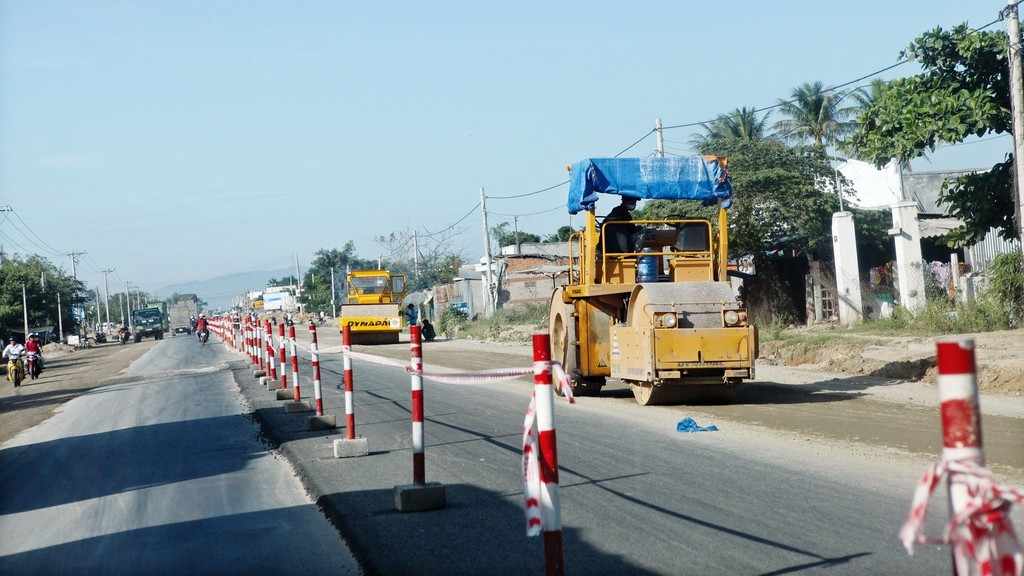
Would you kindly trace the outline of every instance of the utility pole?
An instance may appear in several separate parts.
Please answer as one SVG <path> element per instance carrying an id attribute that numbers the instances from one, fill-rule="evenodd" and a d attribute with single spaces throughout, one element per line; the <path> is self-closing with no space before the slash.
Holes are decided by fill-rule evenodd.
<path id="1" fill-rule="evenodd" d="M 83 251 L 79 252 L 69 252 L 65 254 L 71 258 L 72 266 L 73 278 L 77 279 L 77 257 L 86 253 L 86 252 Z"/>
<path id="2" fill-rule="evenodd" d="M 77 252 L 72 251 L 66 254 L 71 257 L 73 277 L 77 281 L 77 257 L 86 253 L 85 251 Z M 85 311 L 83 303 L 81 310 L 81 315 L 78 319 L 79 321 L 78 326 L 79 336 L 81 336 L 82 326 L 85 320 L 84 313 Z M 72 310 L 74 310 L 74 303 L 72 303 Z"/>
<path id="3" fill-rule="evenodd" d="M 100 301 L 99 298 L 100 298 L 98 286 L 95 288 L 96 306 L 96 325 L 95 329 L 98 333 L 99 329 L 99 325 L 101 322 Z"/>
<path id="4" fill-rule="evenodd" d="M 29 328 L 28 319 L 27 294 L 26 284 L 22 283 L 23 293 L 23 306 L 25 338 L 25 343 L 29 342 L 28 341 Z"/>
<path id="5" fill-rule="evenodd" d="M 485 279 L 484 303 L 485 317 L 496 309 L 492 300 L 492 269 L 491 252 L 485 200 L 485 192 L 482 186 L 480 192 L 482 219 L 485 254 Z"/>
<path id="6" fill-rule="evenodd" d="M 1009 76 L 1011 91 L 1012 128 L 1014 144 L 1015 175 L 1014 179 L 1016 198 L 1015 210 L 1022 248 L 1022 256 L 1024 256 L 1024 86 L 1022 58 L 1024 58 L 1017 5 L 1016 0 L 1008 0 L 1008 5 L 1001 15 L 1005 21 L 1008 38 Z"/>
<path id="7" fill-rule="evenodd" d="M 417 232 L 415 229 L 413 232 L 413 240 L 414 262 L 414 273 L 418 273 L 419 261 L 418 254 L 418 241 Z"/>
<path id="8" fill-rule="evenodd" d="M 104 290 L 106 309 L 106 321 L 108 328 L 110 324 L 109 303 L 109 292 L 107 275 L 112 272 L 116 269 L 108 269 L 100 271 L 104 274 Z"/>
<path id="9" fill-rule="evenodd" d="M 662 122 L 660 118 L 657 118 L 655 130 L 656 134 L 656 154 L 658 158 L 664 157 L 664 142 L 663 137 Z"/>
<path id="10" fill-rule="evenodd" d="M 331 269 L 331 293 L 332 313 L 332 317 L 337 318 L 337 308 L 335 294 L 336 294 L 335 273 L 334 266 Z"/>
<path id="11" fill-rule="evenodd" d="M 129 283 L 127 280 L 125 283 L 125 299 L 127 303 L 127 320 L 129 329 L 133 331 L 131 312 L 132 308 L 131 303 L 131 298 L 129 288 Z"/>
<path id="12" fill-rule="evenodd" d="M 520 237 L 518 229 L 518 216 L 513 216 L 514 220 L 514 226 L 516 242 L 516 254 L 519 255 L 521 254 L 521 246 Z"/>

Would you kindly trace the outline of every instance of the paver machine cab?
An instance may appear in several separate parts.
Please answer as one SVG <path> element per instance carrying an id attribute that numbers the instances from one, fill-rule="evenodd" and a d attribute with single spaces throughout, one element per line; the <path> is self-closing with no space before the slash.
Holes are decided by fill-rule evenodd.
<path id="1" fill-rule="evenodd" d="M 736 297 L 728 275 L 728 233 L 726 209 L 731 206 L 731 186 L 724 157 L 700 156 L 675 158 L 613 159 L 588 159 L 572 165 L 568 203 L 569 214 L 585 213 L 585 229 L 571 234 L 569 281 L 553 293 L 549 311 L 551 358 L 564 366 L 577 395 L 597 395 L 609 377 L 626 382 L 640 405 L 679 403 L 720 403 L 732 401 L 740 381 L 753 378 L 758 350 L 757 329 L 749 325 L 746 311 Z M 694 200 L 717 208 L 718 220 L 678 217 L 661 220 L 604 221 L 599 226 L 594 210 L 601 194 L 646 199 Z"/>
<path id="2" fill-rule="evenodd" d="M 342 333 L 346 325 L 350 327 L 351 344 L 378 344 L 397 343 L 403 326 L 401 305 L 406 295 L 406 276 L 399 274 L 392 274 L 385 270 L 359 270 L 349 272 L 347 276 L 347 297 L 341 308 L 339 319 L 339 327 Z"/>

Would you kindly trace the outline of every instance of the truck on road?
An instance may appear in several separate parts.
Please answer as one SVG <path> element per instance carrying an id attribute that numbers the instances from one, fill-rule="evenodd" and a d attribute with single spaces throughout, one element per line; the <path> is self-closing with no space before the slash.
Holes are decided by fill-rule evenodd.
<path id="1" fill-rule="evenodd" d="M 191 334 L 193 330 L 192 320 L 198 317 L 198 297 L 194 294 L 185 294 L 183 295 L 177 295 L 170 305 L 168 312 L 170 330 L 174 335 L 179 334 Z"/>
<path id="2" fill-rule="evenodd" d="M 159 308 L 146 308 L 132 311 L 132 323 L 134 331 L 134 341 L 137 343 L 141 341 L 143 337 L 152 337 L 157 340 L 161 340 L 164 334 L 163 327 L 163 315 Z"/>

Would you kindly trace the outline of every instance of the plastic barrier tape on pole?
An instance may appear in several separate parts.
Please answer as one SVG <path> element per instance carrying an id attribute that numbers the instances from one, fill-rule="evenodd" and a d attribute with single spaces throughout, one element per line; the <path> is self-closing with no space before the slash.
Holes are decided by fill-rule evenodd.
<path id="1" fill-rule="evenodd" d="M 956 575 L 964 576 L 1019 576 L 1024 568 L 1024 557 L 1009 517 L 1011 503 L 1024 503 L 1024 491 L 998 483 L 984 466 L 973 340 L 966 338 L 956 338 L 937 342 L 937 367 L 943 431 L 942 459 L 927 468 L 915 492 L 910 513 L 898 535 L 909 553 L 913 554 L 915 545 L 926 542 L 951 544 Z M 951 517 L 942 535 L 938 537 L 923 534 L 929 498 L 943 477 L 947 477 L 950 496 Z"/>

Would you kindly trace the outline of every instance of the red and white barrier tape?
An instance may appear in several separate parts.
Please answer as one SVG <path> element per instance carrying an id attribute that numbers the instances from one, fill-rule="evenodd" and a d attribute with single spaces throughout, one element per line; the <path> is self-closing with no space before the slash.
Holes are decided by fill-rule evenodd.
<path id="1" fill-rule="evenodd" d="M 1011 503 L 1024 504 L 1024 490 L 1009 487 L 996 481 L 988 470 L 973 462 L 940 460 L 929 466 L 915 491 L 911 511 L 898 536 L 912 555 L 916 544 L 931 542 L 952 544 L 956 573 L 961 576 L 1021 576 L 1024 563 L 1020 545 L 1009 518 Z M 927 515 L 928 500 L 937 485 L 947 473 L 958 482 L 965 484 L 969 500 L 963 510 L 951 518 L 941 537 L 924 535 L 923 529 Z"/>
<path id="2" fill-rule="evenodd" d="M 528 368 L 503 368 L 472 372 L 435 372 L 424 370 L 417 372 L 419 376 L 432 380 L 452 384 L 470 384 L 493 383 L 509 380 L 534 373 L 534 367 Z M 343 345 L 330 348 L 317 350 L 319 354 L 344 354 L 350 358 L 384 366 L 400 368 L 410 373 L 414 371 L 408 363 L 369 354 L 346 350 Z M 296 342 L 296 346 L 307 352 L 311 351 Z"/>
<path id="3" fill-rule="evenodd" d="M 541 507 L 541 500 L 543 493 L 538 456 L 539 452 L 537 433 L 535 429 L 536 411 L 536 395 L 534 392 L 526 413 L 524 424 L 522 462 L 522 476 L 524 500 L 524 510 L 526 522 L 526 537 L 535 537 L 541 534 L 543 530 L 543 523 Z M 551 368 L 556 381 L 568 403 L 575 403 L 570 381 L 562 366 L 556 362 L 547 363 L 537 362 L 534 367 L 534 371 Z"/>
<path id="4" fill-rule="evenodd" d="M 536 411 L 536 395 L 533 394 L 525 416 L 524 424 L 522 462 L 522 478 L 524 490 L 524 509 L 527 527 L 527 537 L 539 536 L 544 529 L 541 513 L 542 484 L 539 467 L 537 433 L 535 429 Z M 575 403 L 570 381 L 562 366 L 556 362 L 538 362 L 529 368 L 503 368 L 476 372 L 440 373 L 421 370 L 418 374 L 424 378 L 451 384 L 476 384 L 500 382 L 529 374 L 534 374 L 539 370 L 552 369 L 555 383 L 568 403 Z M 400 368 L 410 373 L 413 369 L 406 363 L 378 356 L 353 351 L 342 345 L 330 348 L 317 350 L 317 354 L 335 354 L 342 353 L 351 358 L 385 366 Z M 296 342 L 296 346 L 308 353 L 312 351 Z"/>

